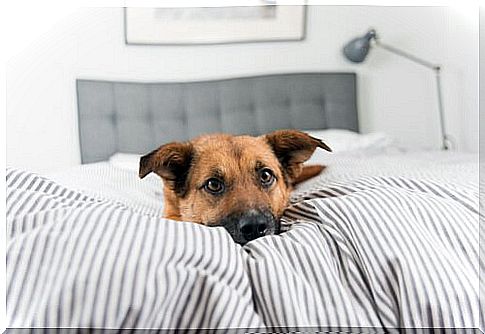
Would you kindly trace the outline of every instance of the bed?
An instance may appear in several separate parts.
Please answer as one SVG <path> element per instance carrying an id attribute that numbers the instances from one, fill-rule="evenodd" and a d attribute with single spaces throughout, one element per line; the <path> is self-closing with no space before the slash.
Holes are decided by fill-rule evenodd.
<path id="1" fill-rule="evenodd" d="M 454 152 L 410 152 L 396 145 L 386 136 L 358 134 L 355 73 L 293 73 L 197 82 L 163 83 L 138 83 L 77 80 L 80 143 L 83 165 L 61 172 L 39 175 L 13 168 L 7 169 L 7 319 L 9 327 L 179 329 L 196 332 L 200 329 L 241 332 L 337 331 L 366 333 L 414 330 L 484 328 L 479 316 L 479 274 L 484 268 L 483 259 L 479 259 L 478 156 Z M 296 189 L 283 219 L 283 234 L 255 239 L 241 248 L 224 229 L 162 219 L 163 199 L 160 179 L 152 175 L 141 181 L 137 175 L 137 156 L 171 140 L 184 140 L 201 133 L 220 131 L 235 133 L 261 134 L 279 128 L 298 128 L 323 138 L 330 146 L 341 147 L 334 153 L 316 152 L 310 162 L 328 165 L 326 172 Z"/>

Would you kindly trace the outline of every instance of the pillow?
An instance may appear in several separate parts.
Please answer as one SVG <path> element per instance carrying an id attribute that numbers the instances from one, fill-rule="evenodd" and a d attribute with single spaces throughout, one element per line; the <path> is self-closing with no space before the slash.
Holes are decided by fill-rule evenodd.
<path id="1" fill-rule="evenodd" d="M 120 153 L 118 152 L 111 156 L 108 161 L 114 167 L 126 170 L 138 172 L 139 168 L 139 161 L 142 155 L 138 154 Z"/>
<path id="2" fill-rule="evenodd" d="M 365 150 L 371 150 L 375 151 L 382 150 L 394 146 L 394 140 L 389 136 L 384 133 L 380 132 L 365 134 L 361 134 L 349 130 L 339 129 L 330 129 L 326 130 L 303 130 L 313 137 L 323 140 L 332 150 L 334 152 L 347 152 Z"/>
<path id="3" fill-rule="evenodd" d="M 366 150 L 367 151 L 371 150 L 375 152 L 378 151 L 385 151 L 386 148 L 394 147 L 394 140 L 384 133 L 378 132 L 366 134 L 361 134 L 349 130 L 337 129 L 328 129 L 326 130 L 302 130 L 305 132 L 314 137 L 322 140 L 329 145 L 333 152 L 353 152 Z M 140 154 L 134 154 L 117 152 L 109 158 L 109 163 L 114 167 L 126 170 L 138 172 L 139 166 L 139 161 L 142 155 Z"/>

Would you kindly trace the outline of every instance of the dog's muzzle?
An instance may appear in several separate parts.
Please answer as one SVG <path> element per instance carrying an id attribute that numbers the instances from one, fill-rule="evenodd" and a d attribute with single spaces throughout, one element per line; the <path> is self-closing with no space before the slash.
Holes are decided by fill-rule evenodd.
<path id="1" fill-rule="evenodd" d="M 224 227 L 231 235 L 236 243 L 243 245 L 250 241 L 266 235 L 278 234 L 279 232 L 280 223 L 268 209 L 252 209 L 244 212 L 231 214 L 221 220 L 220 225 Z"/>

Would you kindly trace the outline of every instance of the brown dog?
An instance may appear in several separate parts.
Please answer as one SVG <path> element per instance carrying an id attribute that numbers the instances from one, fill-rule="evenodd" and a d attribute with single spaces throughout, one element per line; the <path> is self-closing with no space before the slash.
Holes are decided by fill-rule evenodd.
<path id="1" fill-rule="evenodd" d="M 188 142 L 175 142 L 164 145 L 141 158 L 139 173 L 140 179 L 153 171 L 164 180 L 165 217 L 170 219 L 188 221 L 211 226 L 222 226 L 226 228 L 237 243 L 243 244 L 260 236 L 279 233 L 279 220 L 289 202 L 289 196 L 293 186 L 319 174 L 325 167 L 316 165 L 303 167 L 303 163 L 309 159 L 317 147 L 332 151 L 325 143 L 302 132 L 294 130 L 280 130 L 259 137 L 218 134 L 202 136 Z"/>

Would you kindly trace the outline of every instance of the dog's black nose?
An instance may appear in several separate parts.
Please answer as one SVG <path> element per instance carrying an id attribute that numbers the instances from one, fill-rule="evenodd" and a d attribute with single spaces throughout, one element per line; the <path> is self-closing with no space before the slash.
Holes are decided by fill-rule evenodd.
<path id="1" fill-rule="evenodd" d="M 239 225 L 240 231 L 243 237 L 248 241 L 250 241 L 265 235 L 268 226 L 267 223 L 267 217 L 264 215 L 257 212 L 252 212 L 242 216 Z"/>
<path id="2" fill-rule="evenodd" d="M 235 242 L 243 245 L 248 242 L 263 236 L 279 233 L 279 223 L 269 209 L 251 209 L 246 211 L 234 213 L 227 216 L 220 221 L 220 225 L 226 228 L 233 238 Z"/>

